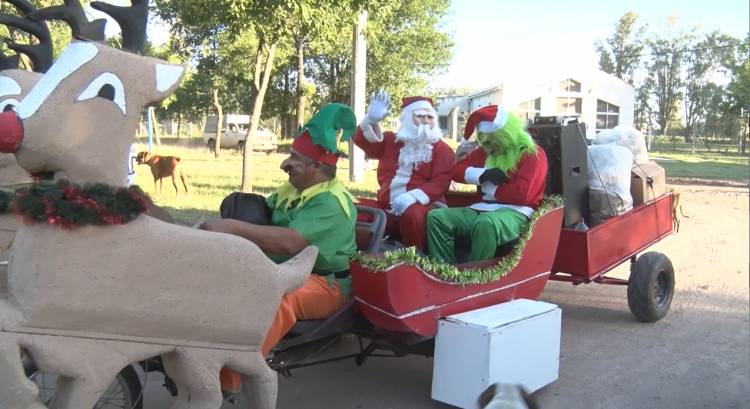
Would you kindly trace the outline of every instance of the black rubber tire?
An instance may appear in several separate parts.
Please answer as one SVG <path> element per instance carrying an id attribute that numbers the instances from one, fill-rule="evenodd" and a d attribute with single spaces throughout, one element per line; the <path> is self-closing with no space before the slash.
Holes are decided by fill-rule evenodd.
<path id="1" fill-rule="evenodd" d="M 118 374 L 113 382 L 117 382 L 122 389 L 124 397 L 128 403 L 124 407 L 128 409 L 143 409 L 143 392 L 141 383 L 138 374 L 131 364 L 122 369 Z M 39 375 L 39 371 L 31 360 L 24 358 L 24 369 L 27 377 L 31 379 Z M 111 407 L 100 401 L 95 405 L 94 409 L 102 407 Z M 52 390 L 52 387 L 47 388 Z M 54 392 L 49 392 L 53 394 Z"/>
<path id="2" fill-rule="evenodd" d="M 209 139 L 206 144 L 208 149 L 211 153 L 215 152 L 216 146 L 216 141 L 213 139 Z"/>
<path id="3" fill-rule="evenodd" d="M 245 143 L 246 142 L 242 140 L 237 142 L 237 150 L 240 154 L 244 155 Z"/>
<path id="4" fill-rule="evenodd" d="M 674 292 L 675 280 L 673 267 L 671 261 L 664 254 L 657 252 L 648 252 L 640 256 L 632 267 L 627 289 L 628 303 L 630 310 L 639 321 L 651 323 L 658 321 L 666 315 L 670 307 Z"/>

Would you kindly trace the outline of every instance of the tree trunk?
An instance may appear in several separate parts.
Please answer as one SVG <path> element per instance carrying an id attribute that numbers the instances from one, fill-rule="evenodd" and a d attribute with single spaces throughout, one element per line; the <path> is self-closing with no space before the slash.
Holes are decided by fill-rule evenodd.
<path id="1" fill-rule="evenodd" d="M 282 135 L 284 139 L 292 137 L 292 127 L 290 123 L 290 117 L 287 112 L 280 115 L 282 120 Z M 283 98 L 284 104 L 291 99 L 290 92 L 290 71 L 288 68 L 283 75 L 284 82 L 283 93 Z"/>
<path id="2" fill-rule="evenodd" d="M 750 134 L 750 112 L 744 110 L 744 115 L 743 122 L 745 123 L 744 130 L 743 130 L 741 125 L 740 133 L 741 135 L 740 150 L 740 154 L 745 156 L 748 137 L 749 132 Z"/>
<path id="3" fill-rule="evenodd" d="M 182 116 L 180 112 L 178 112 L 177 117 L 177 138 L 179 141 L 180 137 L 180 131 L 182 120 Z"/>
<path id="4" fill-rule="evenodd" d="M 296 124 L 296 129 L 299 129 L 304 123 L 304 115 L 306 99 L 305 97 L 303 85 L 304 81 L 304 40 L 300 38 L 295 41 L 297 61 L 297 82 L 296 91 L 297 101 Z"/>
<path id="5" fill-rule="evenodd" d="M 217 117 L 216 126 L 215 149 L 214 147 L 215 154 L 215 158 L 219 159 L 221 148 L 221 139 L 223 132 L 223 108 L 219 101 L 218 92 L 218 88 L 214 88 L 212 93 L 213 95 L 213 105 Z"/>
<path id="6" fill-rule="evenodd" d="M 337 79 L 336 77 L 337 75 L 334 62 L 332 59 L 329 69 L 329 77 L 330 81 L 329 86 L 329 101 L 336 101 L 336 95 Z"/>
<path id="7" fill-rule="evenodd" d="M 161 147 L 160 137 L 159 124 L 155 113 L 155 109 L 150 109 L 149 111 L 151 115 L 153 131 L 154 140 L 156 141 L 157 146 Z"/>
<path id="8" fill-rule="evenodd" d="M 687 134 L 691 141 L 691 154 L 694 155 L 695 155 L 695 135 L 690 135 L 694 133 L 693 132 L 691 128 L 688 128 Z"/>
<path id="9" fill-rule="evenodd" d="M 263 72 L 262 82 L 259 85 L 259 73 L 263 51 L 260 43 L 256 63 L 255 79 L 254 84 L 258 90 L 255 96 L 252 114 L 250 120 L 250 127 L 247 133 L 245 147 L 243 157 L 243 166 L 241 192 L 252 192 L 252 157 L 254 136 L 257 130 L 261 116 L 263 101 L 270 78 L 272 70 L 276 47 L 276 42 L 272 42 L 269 48 Z"/>

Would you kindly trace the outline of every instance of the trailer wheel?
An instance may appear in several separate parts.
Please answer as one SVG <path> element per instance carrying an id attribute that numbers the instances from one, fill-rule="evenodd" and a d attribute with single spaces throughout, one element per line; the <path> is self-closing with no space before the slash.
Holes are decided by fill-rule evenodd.
<path id="1" fill-rule="evenodd" d="M 216 141 L 213 139 L 209 139 L 207 142 L 207 147 L 210 153 L 214 153 L 216 148 Z"/>
<path id="2" fill-rule="evenodd" d="M 632 267 L 627 289 L 628 303 L 630 310 L 637 319 L 644 322 L 656 322 L 667 314 L 673 297 L 675 284 L 674 271 L 671 261 L 664 254 L 657 252 L 649 252 L 640 256 Z"/>

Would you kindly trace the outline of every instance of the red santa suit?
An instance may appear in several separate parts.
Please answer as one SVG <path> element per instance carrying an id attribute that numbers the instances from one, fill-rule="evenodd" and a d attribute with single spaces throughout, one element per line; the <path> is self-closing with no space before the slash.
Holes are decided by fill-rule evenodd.
<path id="1" fill-rule="evenodd" d="M 548 168 L 546 155 L 543 149 L 537 145 L 537 154 L 527 154 L 522 156 L 514 170 L 508 173 L 508 181 L 498 186 L 491 183 L 480 184 L 484 201 L 471 206 L 477 210 L 486 211 L 502 207 L 510 207 L 530 217 L 541 202 L 544 196 L 546 177 Z M 476 149 L 456 164 L 452 171 L 452 177 L 455 182 L 480 185 L 479 178 L 486 169 L 484 165 L 488 156 L 483 149 Z"/>
<path id="2" fill-rule="evenodd" d="M 442 139 L 442 134 L 437 123 L 437 115 L 428 98 L 405 98 L 401 116 L 401 127 L 397 133 L 381 131 L 379 125 L 370 123 L 366 118 L 360 125 L 354 135 L 354 143 L 363 150 L 368 157 L 379 160 L 377 175 L 380 188 L 377 194 L 377 200 L 359 199 L 359 204 L 385 209 L 388 215 L 387 234 L 400 237 L 400 241 L 407 246 L 415 246 L 425 252 L 427 248 L 425 225 L 426 216 L 434 202 L 441 201 L 451 182 L 451 172 L 455 159 L 453 151 Z M 416 199 L 415 203 L 410 205 L 402 213 L 393 202 L 403 194 L 411 195 Z M 424 125 L 414 125 L 412 114 L 421 115 L 431 115 L 435 121 L 432 128 Z"/>

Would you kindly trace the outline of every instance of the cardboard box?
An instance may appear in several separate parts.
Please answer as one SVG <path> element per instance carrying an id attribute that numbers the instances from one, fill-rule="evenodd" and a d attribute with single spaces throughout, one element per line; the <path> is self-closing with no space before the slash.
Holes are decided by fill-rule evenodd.
<path id="1" fill-rule="evenodd" d="M 463 408 L 478 408 L 477 398 L 492 383 L 519 384 L 531 393 L 552 382 L 558 378 L 561 328 L 561 311 L 556 305 L 538 301 L 520 299 L 447 317 L 440 320 L 435 341 L 435 348 L 432 387 L 432 399 Z"/>
<path id="2" fill-rule="evenodd" d="M 650 202 L 665 194 L 666 186 L 665 171 L 661 166 L 654 162 L 650 162 L 646 164 L 636 165 L 631 169 L 631 193 L 633 200 L 633 206 L 637 206 L 646 203 Z"/>

